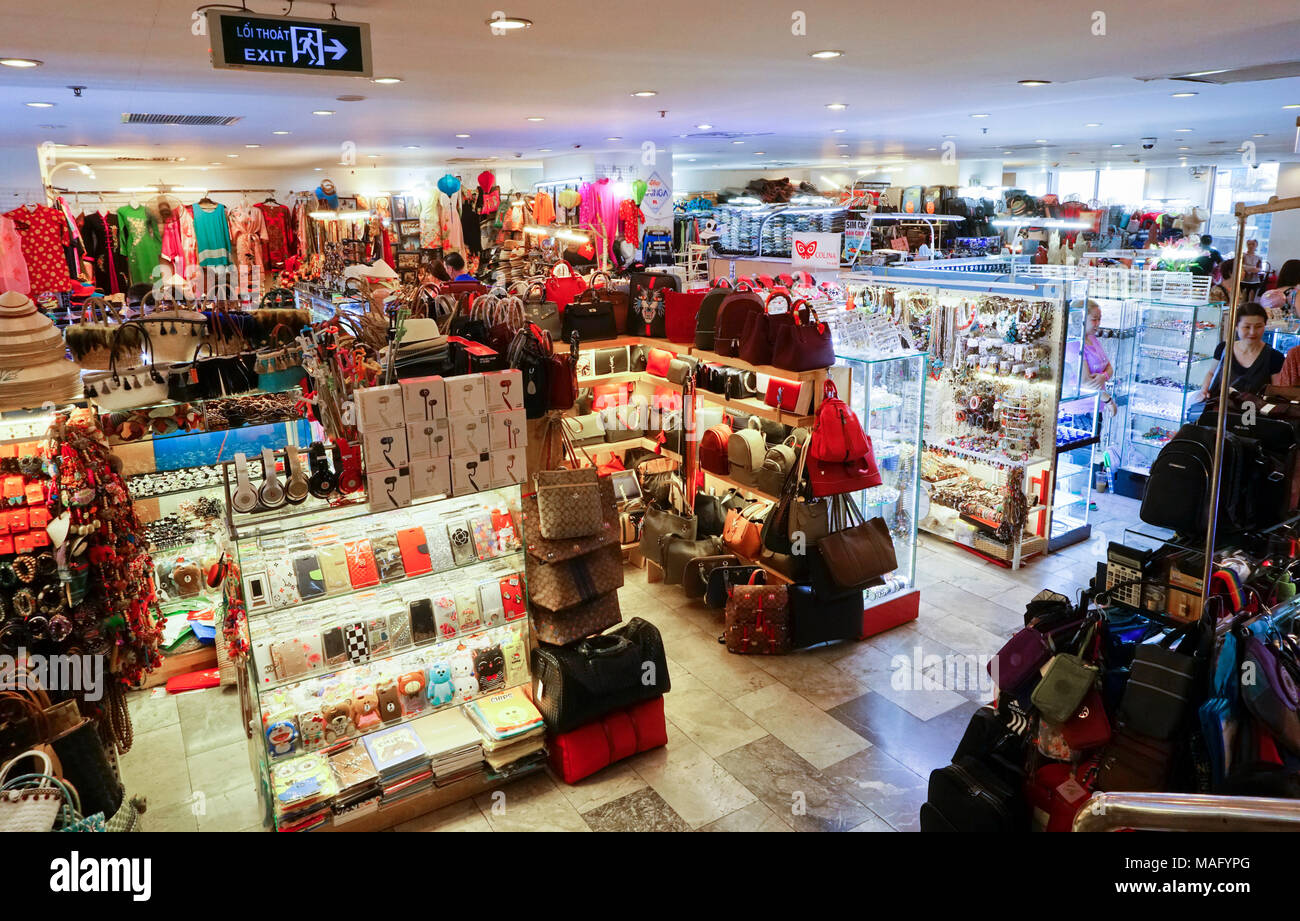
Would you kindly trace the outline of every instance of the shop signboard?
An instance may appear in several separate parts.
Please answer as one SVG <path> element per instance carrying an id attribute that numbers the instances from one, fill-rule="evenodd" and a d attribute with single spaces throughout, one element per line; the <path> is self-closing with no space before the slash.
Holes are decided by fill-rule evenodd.
<path id="1" fill-rule="evenodd" d="M 671 184 L 658 170 L 654 170 L 646 180 L 647 189 L 641 204 L 642 211 L 645 216 L 647 225 L 666 225 L 671 227 L 673 217 Z"/>
<path id="2" fill-rule="evenodd" d="M 801 268 L 813 271 L 839 270 L 840 258 L 842 243 L 842 233 L 795 233 L 792 238 L 791 261 L 792 268 Z"/>
<path id="3" fill-rule="evenodd" d="M 213 67 L 219 69 L 240 69 L 369 77 L 372 73 L 369 24 L 336 20 L 311 20 L 261 16 L 239 12 L 208 10 L 208 23 Z"/>

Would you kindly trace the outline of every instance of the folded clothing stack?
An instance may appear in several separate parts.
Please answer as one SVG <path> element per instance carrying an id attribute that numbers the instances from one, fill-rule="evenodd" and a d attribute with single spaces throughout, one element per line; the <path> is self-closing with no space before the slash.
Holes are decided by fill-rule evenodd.
<path id="1" fill-rule="evenodd" d="M 412 723 L 430 755 L 435 786 L 442 787 L 482 772 L 483 766 L 482 738 L 479 731 L 467 718 L 461 708 L 454 708 L 429 715 Z"/>
<path id="2" fill-rule="evenodd" d="M 483 735 L 482 747 L 485 759 L 494 775 L 507 776 L 541 764 L 545 756 L 544 741 L 545 725 L 539 711 L 521 688 L 514 689 L 473 701 L 465 708 L 467 716 Z"/>

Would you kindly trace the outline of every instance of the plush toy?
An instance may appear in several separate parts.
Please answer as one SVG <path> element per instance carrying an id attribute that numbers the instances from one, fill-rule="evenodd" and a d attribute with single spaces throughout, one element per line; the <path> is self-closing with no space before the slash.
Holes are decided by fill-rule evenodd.
<path id="1" fill-rule="evenodd" d="M 359 731 L 363 731 L 380 722 L 379 705 L 379 700 L 373 688 L 369 686 L 361 686 L 354 691 L 352 714 L 355 727 Z"/>
<path id="2" fill-rule="evenodd" d="M 429 699 L 436 708 L 452 702 L 454 696 L 454 689 L 450 666 L 444 661 L 439 661 L 430 665 L 428 672 L 427 694 Z"/>
<path id="3" fill-rule="evenodd" d="M 347 698 L 338 698 L 325 703 L 322 713 L 325 724 L 325 739 L 328 744 L 350 736 L 353 731 L 352 708 L 352 701 Z"/>
<path id="4" fill-rule="evenodd" d="M 473 657 L 475 675 L 480 691 L 485 693 L 503 686 L 505 682 L 505 666 L 501 645 L 495 645 L 485 649 L 475 650 Z"/>
<path id="5" fill-rule="evenodd" d="M 451 659 L 451 668 L 456 701 L 467 702 L 477 695 L 479 689 L 477 680 L 474 676 L 474 668 L 473 659 L 468 649 L 457 650 Z"/>
<path id="6" fill-rule="evenodd" d="M 468 702 L 478 695 L 479 691 L 478 681 L 470 675 L 465 677 L 455 677 L 454 682 L 455 696 L 458 701 L 463 702 Z"/>
<path id="7" fill-rule="evenodd" d="M 292 717 L 288 716 L 269 722 L 265 730 L 269 753 L 274 757 L 279 757 L 291 754 L 296 750 L 296 743 L 299 737 L 298 729 Z"/>
<path id="8" fill-rule="evenodd" d="M 301 712 L 298 717 L 298 721 L 302 746 L 304 750 L 310 751 L 320 747 L 324 744 L 327 730 L 326 721 L 320 709 L 316 707 L 312 707 Z"/>
<path id="9" fill-rule="evenodd" d="M 424 672 L 417 671 L 404 674 L 398 679 L 398 685 L 403 713 L 408 715 L 419 712 L 427 706 L 427 699 L 425 695 L 427 680 Z"/>
<path id="10" fill-rule="evenodd" d="M 394 722 L 400 720 L 403 714 L 400 694 L 395 681 L 390 679 L 379 683 L 376 688 L 376 695 L 378 700 L 380 717 L 383 722 Z"/>

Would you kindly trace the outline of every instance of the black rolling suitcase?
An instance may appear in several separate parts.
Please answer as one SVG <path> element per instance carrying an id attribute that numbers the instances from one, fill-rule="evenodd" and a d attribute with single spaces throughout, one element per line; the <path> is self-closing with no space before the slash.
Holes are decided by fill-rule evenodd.
<path id="1" fill-rule="evenodd" d="M 927 802 L 920 812 L 922 831 L 999 832 L 1021 832 L 1026 830 L 1028 822 L 1027 806 L 1019 788 L 1008 781 L 1004 775 L 975 758 L 962 756 L 948 766 L 930 773 Z"/>

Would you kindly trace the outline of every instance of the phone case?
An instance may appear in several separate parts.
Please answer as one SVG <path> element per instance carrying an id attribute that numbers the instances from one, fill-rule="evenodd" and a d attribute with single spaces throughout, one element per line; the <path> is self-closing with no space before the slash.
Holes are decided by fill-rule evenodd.
<path id="1" fill-rule="evenodd" d="M 524 599 L 523 579 L 521 575 L 517 573 L 512 575 L 501 578 L 498 583 L 500 592 L 504 618 L 508 621 L 520 619 L 526 616 L 526 607 Z"/>
<path id="2" fill-rule="evenodd" d="M 479 513 L 469 518 L 468 522 L 471 527 L 477 558 L 483 560 L 494 558 L 498 552 L 494 533 L 487 513 Z"/>
<path id="3" fill-rule="evenodd" d="M 370 541 L 366 539 L 346 542 L 344 546 L 350 582 L 353 588 L 360 588 L 372 586 L 379 584 L 379 572 Z"/>
<path id="4" fill-rule="evenodd" d="M 295 640 L 299 645 L 305 657 L 308 671 L 319 671 L 325 666 L 320 634 L 313 631 L 296 634 Z"/>
<path id="5" fill-rule="evenodd" d="M 270 563 L 268 569 L 268 588 L 271 602 L 274 607 L 281 608 L 289 607 L 300 603 L 301 597 L 298 590 L 296 574 L 290 561 L 286 559 L 277 559 Z"/>
<path id="6" fill-rule="evenodd" d="M 410 623 L 412 639 L 415 644 L 420 645 L 437 640 L 439 633 L 435 618 L 433 604 L 427 597 L 410 602 Z"/>
<path id="7" fill-rule="evenodd" d="M 407 609 L 392 610 L 388 615 L 388 631 L 392 650 L 395 652 L 409 648 L 413 645 L 410 615 Z"/>
<path id="8" fill-rule="evenodd" d="M 411 527 L 397 532 L 397 541 L 405 574 L 409 577 L 430 573 L 434 570 L 423 527 Z"/>
<path id="9" fill-rule="evenodd" d="M 375 532 L 370 539 L 381 581 L 387 582 L 395 581 L 404 578 L 405 572 L 396 534 L 392 533 L 381 533 Z"/>
<path id="10" fill-rule="evenodd" d="M 463 633 L 482 629 L 481 613 L 478 604 L 477 593 L 470 586 L 464 586 L 456 590 L 455 597 L 457 606 L 459 627 Z"/>
<path id="11" fill-rule="evenodd" d="M 326 595 L 326 589 L 323 571 L 316 553 L 311 553 L 293 558 L 293 563 L 298 591 L 301 598 L 305 600 L 320 597 Z"/>
<path id="12" fill-rule="evenodd" d="M 364 623 L 358 621 L 343 625 L 343 634 L 348 660 L 353 666 L 367 663 L 370 658 L 370 652 L 367 628 Z"/>
<path id="13" fill-rule="evenodd" d="M 475 551 L 471 532 L 464 520 L 455 520 L 448 523 L 447 527 L 453 562 L 457 566 L 476 561 L 478 558 Z"/>
<path id="14" fill-rule="evenodd" d="M 499 583 L 495 580 L 481 583 L 477 586 L 478 602 L 481 621 L 484 628 L 497 626 L 505 622 L 505 615 Z"/>
<path id="15" fill-rule="evenodd" d="M 272 638 L 264 638 L 251 641 L 251 650 L 255 666 L 255 672 L 261 685 L 272 685 L 278 680 L 276 672 L 276 659 L 272 656 L 271 648 L 276 641 Z"/>
<path id="16" fill-rule="evenodd" d="M 266 572 L 259 570 L 249 570 L 244 573 L 244 598 L 248 611 L 260 610 L 270 606 L 270 597 Z"/>
<path id="17" fill-rule="evenodd" d="M 324 583 L 327 594 L 335 594 L 351 591 L 352 586 L 349 574 L 345 549 L 342 544 L 321 545 L 316 549 L 316 553 L 324 579 Z"/>
<path id="18" fill-rule="evenodd" d="M 457 603 L 454 593 L 444 591 L 435 595 L 432 599 L 438 634 L 440 638 L 448 638 L 456 636 L 459 631 L 459 623 L 457 609 Z"/>
<path id="19" fill-rule="evenodd" d="M 300 645 L 294 639 L 285 639 L 274 644 L 271 649 L 273 659 L 277 664 L 276 671 L 278 677 L 282 680 L 294 678 L 306 673 L 308 669 L 306 657 Z"/>
<path id="20" fill-rule="evenodd" d="M 452 551 L 448 531 L 446 527 L 439 526 L 430 528 L 425 533 L 429 555 L 435 572 L 442 572 L 453 568 L 456 566 Z"/>
<path id="21" fill-rule="evenodd" d="M 380 657 L 388 655 L 392 649 L 389 631 L 389 622 L 387 616 L 378 616 L 367 619 L 368 652 L 370 656 Z"/>
<path id="22" fill-rule="evenodd" d="M 521 549 L 522 545 L 513 518 L 508 509 L 500 508 L 494 508 L 491 512 L 491 520 L 496 539 L 498 551 L 502 553 L 512 552 Z"/>
<path id="23" fill-rule="evenodd" d="M 326 666 L 338 666 L 346 664 L 349 660 L 348 645 L 342 625 L 326 629 L 322 635 L 322 643 Z"/>

